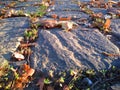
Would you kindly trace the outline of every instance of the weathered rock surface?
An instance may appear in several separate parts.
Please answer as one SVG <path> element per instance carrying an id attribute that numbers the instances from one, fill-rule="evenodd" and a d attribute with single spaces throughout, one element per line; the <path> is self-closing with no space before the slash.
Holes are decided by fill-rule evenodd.
<path id="1" fill-rule="evenodd" d="M 13 17 L 15 18 L 11 18 L 0 20 L 0 60 L 9 60 L 11 56 L 10 57 L 11 53 L 11 52 L 15 51 L 16 47 L 17 49 L 16 45 L 18 42 L 18 38 L 24 35 L 23 34 L 23 33 L 25 29 L 29 27 L 28 18 L 22 17 Z"/>
<path id="2" fill-rule="evenodd" d="M 112 34 L 116 36 L 116 37 L 120 39 L 120 19 L 115 19 L 113 20 L 112 21 L 111 26 L 112 30 Z"/>
<path id="3" fill-rule="evenodd" d="M 32 58 L 31 63 L 32 67 L 37 68 L 43 70 L 51 70 L 49 69 L 56 70 L 60 70 L 74 68 L 72 69 L 85 68 L 92 68 L 96 70 L 99 69 L 106 69 L 110 67 L 113 63 L 112 64 L 113 60 L 115 65 L 117 65 L 115 63 L 119 58 L 120 57 L 114 58 L 116 57 L 110 58 L 111 57 L 106 57 L 101 53 L 104 52 L 119 54 L 119 48 L 115 45 L 108 39 L 98 30 L 85 28 L 79 28 L 75 30 L 73 30 L 70 32 L 65 32 L 61 29 L 42 30 L 39 31 L 39 37 L 37 41 L 38 45 L 38 46 L 34 48 L 34 52 L 31 58 Z M 49 15 L 56 14 L 59 16 L 65 17 L 68 16 L 74 16 L 77 18 L 88 18 L 89 16 L 82 12 L 78 12 L 79 8 L 76 4 L 69 0 L 66 0 L 62 1 L 56 0 L 56 3 L 49 13 L 45 16 Z M 120 63 L 116 63 L 119 64 L 120 64 Z"/>
<path id="4" fill-rule="evenodd" d="M 49 70 L 51 69 L 56 71 L 59 70 L 67 69 L 74 68 L 72 69 L 87 68 L 92 68 L 96 70 L 99 69 L 106 69 L 110 67 L 108 66 L 115 65 L 119 66 L 120 64 L 118 61 L 120 59 L 119 57 L 115 57 L 109 58 L 111 57 L 106 57 L 101 53 L 104 52 L 119 54 L 120 53 L 119 48 L 103 35 L 99 30 L 95 29 L 91 29 L 79 27 L 79 28 L 70 32 L 66 32 L 61 29 L 41 30 L 40 28 L 39 33 L 39 37 L 37 41 L 38 45 L 34 49 L 33 47 L 33 52 L 34 52 L 31 57 L 31 66 L 37 69 L 45 70 Z M 29 27 L 29 23 L 28 18 L 22 17 L 14 17 L 16 18 L 11 18 L 0 20 L 0 47 L 0 60 L 8 59 L 8 61 L 10 57 L 10 53 L 15 47 L 16 49 L 15 44 L 17 41 L 17 37 L 22 36 L 25 29 Z M 56 0 L 54 7 L 51 7 L 52 12 L 51 10 L 45 17 L 45 18 L 49 18 L 47 16 L 54 14 L 65 17 L 66 16 L 73 16 L 77 18 L 89 18 L 89 16 L 83 12 L 79 12 L 79 8 L 76 3 L 71 0 L 61 0 L 63 1 Z M 113 25 L 117 28 L 115 29 L 118 35 L 119 32 L 119 24 L 117 23 L 119 20 L 117 22 L 113 20 Z M 26 12 L 34 12 L 36 11 L 36 7 L 30 9 L 30 7 L 25 7 Z M 18 7 L 33 3 L 33 2 L 32 0 L 29 0 L 29 2 L 25 2 L 17 5 Z M 41 0 L 34 1 L 34 3 L 38 1 L 40 1 Z"/>

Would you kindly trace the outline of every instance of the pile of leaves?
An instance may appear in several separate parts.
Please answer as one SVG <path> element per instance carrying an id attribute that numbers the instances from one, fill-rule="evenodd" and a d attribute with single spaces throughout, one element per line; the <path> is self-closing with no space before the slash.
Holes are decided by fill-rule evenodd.
<path id="1" fill-rule="evenodd" d="M 14 90 L 23 89 L 28 82 L 30 81 L 30 77 L 34 74 L 35 70 L 31 68 L 30 67 L 29 65 L 25 64 L 20 67 L 18 68 L 13 68 L 13 67 L 9 65 L 4 71 L 4 76 L 3 74 L 0 78 L 0 89 L 3 90 Z"/>

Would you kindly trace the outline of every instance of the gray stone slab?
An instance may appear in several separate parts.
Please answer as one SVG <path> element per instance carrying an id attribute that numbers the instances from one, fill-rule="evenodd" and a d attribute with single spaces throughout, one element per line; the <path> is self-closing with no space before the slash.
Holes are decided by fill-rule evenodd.
<path id="1" fill-rule="evenodd" d="M 45 70 L 49 70 L 51 69 L 56 71 L 57 70 L 67 69 L 74 68 L 72 69 L 85 68 L 92 68 L 96 70 L 101 69 L 107 69 L 112 65 L 114 60 L 114 66 L 117 61 L 118 58 L 113 57 L 113 58 L 106 57 L 101 53 L 104 52 L 119 54 L 119 48 L 115 45 L 108 39 L 98 30 L 83 28 L 78 28 L 78 30 L 74 30 L 71 32 L 66 32 L 62 31 L 62 29 L 41 30 L 40 29 L 38 41 L 37 39 L 38 46 L 34 48 L 34 52 L 31 57 L 31 65 L 32 67 L 40 69 L 44 71 Z M 61 1 L 57 0 L 54 6 L 53 10 L 46 14 L 49 15 L 56 14 L 59 16 L 64 16 L 62 17 L 69 16 L 75 16 L 78 18 L 87 18 L 90 16 L 80 11 L 75 11 L 74 9 L 80 10 L 79 9 L 79 7 L 70 0 L 63 0 Z M 102 9 L 96 10 L 95 8 L 93 9 L 96 13 L 101 11 L 105 12 L 106 11 Z M 66 10 L 64 9 L 70 9 L 68 10 L 64 11 Z M 119 64 L 120 66 L 120 63 L 118 63 Z"/>
<path id="2" fill-rule="evenodd" d="M 120 39 L 120 19 L 113 19 L 111 25 L 111 27 L 112 31 L 111 31 L 113 35 L 114 35 Z"/>
<path id="3" fill-rule="evenodd" d="M 119 53 L 119 49 L 99 32 L 98 30 L 82 31 L 81 30 L 83 29 L 79 29 L 71 32 L 65 32 L 61 30 L 41 30 L 39 33 L 39 37 L 37 41 L 38 44 L 40 44 L 36 47 L 32 56 L 32 64 L 34 68 L 38 68 L 44 70 L 44 69 L 47 70 L 53 69 L 58 70 L 67 69 L 74 68 L 72 69 L 83 68 L 92 68 L 96 70 L 98 69 L 102 69 L 109 68 L 109 67 L 114 59 L 115 61 L 115 58 L 108 58 L 104 57 L 101 53 L 103 52 L 114 53 L 118 54 Z"/>
<path id="4" fill-rule="evenodd" d="M 5 60 L 3 59 L 8 60 L 9 60 L 11 56 L 11 52 L 16 48 L 16 45 L 18 41 L 18 37 L 24 36 L 23 35 L 23 33 L 25 29 L 29 27 L 28 18 L 22 17 L 16 17 L 12 18 L 4 19 L 0 20 L 0 60 Z"/>
<path id="5" fill-rule="evenodd" d="M 100 53 L 105 52 L 119 54 L 119 48 L 115 45 L 109 40 L 98 30 L 83 28 L 79 28 L 76 30 L 74 30 L 70 32 L 65 32 L 61 30 L 63 29 L 40 30 L 39 33 L 39 37 L 37 41 L 38 45 L 34 49 L 33 47 L 33 52 L 34 52 L 31 57 L 31 66 L 42 70 L 48 70 L 52 69 L 56 71 L 58 70 L 67 69 L 74 68 L 72 69 L 87 68 L 92 68 L 96 70 L 99 69 L 106 69 L 113 64 L 115 64 L 119 58 L 118 56 L 118 58 L 112 57 L 114 58 L 106 57 Z M 9 59 L 10 55 L 9 53 L 14 46 L 17 41 L 17 37 L 22 36 L 23 33 L 25 29 L 29 27 L 28 19 L 23 17 L 17 17 L 15 18 L 11 18 L 0 20 L 1 27 L 0 28 L 0 37 L 1 43 L 0 41 L 1 46 L 0 57 L 3 59 Z M 75 16 L 78 18 L 87 18 L 90 16 L 82 12 L 78 12 L 79 8 L 77 4 L 74 3 L 77 1 L 69 0 L 65 0 L 59 1 L 61 0 L 56 0 L 55 4 L 53 7 L 49 7 L 54 9 L 46 14 L 48 15 L 55 14 L 59 16 Z M 32 7 L 28 6 L 23 9 L 27 12 L 35 12 L 37 9 L 37 7 Z M 16 5 L 18 6 L 26 6 L 26 4 L 30 5 L 37 2 L 30 0 L 27 2 L 23 2 Z M 104 10 L 100 9 L 98 11 L 94 9 L 95 12 L 101 11 L 105 11 Z M 114 24 L 114 21 L 113 21 L 112 25 L 115 26 L 116 24 L 116 20 Z M 115 28 L 119 28 L 118 24 Z M 15 8 L 18 9 L 22 9 L 20 8 Z M 120 31 L 116 31 L 117 33 Z M 116 63 L 119 64 L 120 66 L 120 63 Z M 36 1 L 39 2 L 39 0 Z M 16 64 L 17 65 L 20 63 Z"/>

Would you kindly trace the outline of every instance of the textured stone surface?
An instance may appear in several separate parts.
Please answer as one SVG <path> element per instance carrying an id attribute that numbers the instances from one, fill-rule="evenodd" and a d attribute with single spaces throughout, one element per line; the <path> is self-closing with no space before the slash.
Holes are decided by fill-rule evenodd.
<path id="1" fill-rule="evenodd" d="M 41 30 L 39 33 L 39 38 L 37 42 L 38 42 L 39 46 L 35 47 L 34 53 L 32 57 L 32 61 L 35 61 L 31 64 L 35 67 L 34 68 L 48 69 L 46 70 L 53 69 L 68 69 L 72 68 L 74 69 L 79 68 L 83 68 L 88 67 L 86 68 L 100 69 L 105 69 L 109 68 L 110 65 L 113 60 L 115 60 L 115 58 L 107 58 L 105 57 L 100 53 L 105 52 L 114 53 L 119 54 L 119 49 L 99 32 L 98 30 L 82 31 L 82 29 L 75 30 L 71 32 L 65 32 L 61 30 L 55 30 L 57 29 L 49 31 L 47 30 Z"/>
<path id="2" fill-rule="evenodd" d="M 9 60 L 11 54 L 10 53 L 14 51 L 12 50 L 15 50 L 16 46 L 15 48 L 17 41 L 18 43 L 18 37 L 24 36 L 23 35 L 23 33 L 25 29 L 29 27 L 28 19 L 23 17 L 13 17 L 15 18 L 11 18 L 0 20 L 0 60 L 5 59 Z"/>
<path id="3" fill-rule="evenodd" d="M 112 34 L 113 34 L 118 38 L 120 39 L 120 19 L 115 19 L 113 20 L 112 21 L 111 26 L 112 30 Z"/>
<path id="4" fill-rule="evenodd" d="M 34 52 L 31 57 L 31 66 L 37 69 L 45 70 L 49 70 L 51 69 L 56 71 L 58 70 L 67 69 L 74 68 L 72 69 L 85 68 L 92 68 L 96 70 L 99 69 L 106 69 L 110 67 L 108 66 L 115 65 L 119 66 L 120 62 L 118 62 L 119 58 L 120 57 L 115 57 L 109 58 L 111 57 L 106 57 L 100 53 L 105 52 L 119 54 L 119 48 L 107 38 L 100 32 L 96 29 L 91 29 L 79 27 L 79 28 L 70 32 L 66 32 L 61 29 L 41 30 L 40 28 L 39 33 L 39 37 L 37 41 L 38 45 L 34 49 L 33 47 L 33 52 Z M 22 17 L 14 17 L 16 18 L 11 18 L 0 20 L 0 46 L 0 59 L 9 59 L 10 57 L 10 52 L 15 48 L 15 44 L 17 41 L 17 37 L 22 36 L 25 29 L 29 27 L 29 23 L 28 18 Z M 84 13 L 79 11 L 79 8 L 74 0 L 56 0 L 55 4 L 52 8 L 51 6 L 51 11 L 47 13 L 46 18 L 48 18 L 47 16 L 54 14 L 65 17 L 66 16 L 73 16 L 77 18 L 89 18 L 89 16 L 88 15 Z M 114 31 L 117 35 L 119 32 L 119 20 L 113 20 L 112 26 L 114 26 L 113 33 Z M 29 5 L 40 1 L 41 0 L 37 0 L 35 1 L 29 0 L 29 2 L 26 2 L 17 4 L 18 8 L 14 8 L 17 9 L 22 9 L 18 6 L 23 6 L 22 8 L 28 4 Z M 30 6 L 24 8 L 26 12 L 34 12 L 36 11 L 38 7 L 33 7 L 31 8 Z M 95 8 L 94 11 L 98 12 L 105 11 L 101 9 L 97 11 Z"/>
<path id="5" fill-rule="evenodd" d="M 112 58 L 108 57 L 104 57 L 106 56 L 102 55 L 102 52 L 105 52 L 119 54 L 119 48 L 115 45 L 98 30 L 94 29 L 82 28 L 83 27 L 79 28 L 70 32 L 65 32 L 61 29 L 42 30 L 39 31 L 39 37 L 37 41 L 38 42 L 38 46 L 34 48 L 34 52 L 31 58 L 32 58 L 31 63 L 32 67 L 37 68 L 43 70 L 51 70 L 49 69 L 56 70 L 68 69 L 73 68 L 73 69 L 84 68 L 92 68 L 96 70 L 99 69 L 106 69 L 110 67 L 112 65 L 120 65 L 120 63 L 117 63 L 117 61 L 119 58 L 120 57 L 115 58 L 115 57 Z M 78 12 L 79 8 L 72 0 L 67 0 L 61 1 L 57 0 L 56 3 L 49 13 L 45 16 L 49 15 L 56 14 L 59 16 L 65 17 L 68 16 L 76 16 L 76 18 L 88 18 L 90 17 L 86 14 L 82 12 Z M 94 9 L 95 12 L 99 12 L 104 11 L 103 9 L 99 9 L 99 10 Z M 114 60 L 114 64 L 113 62 Z"/>

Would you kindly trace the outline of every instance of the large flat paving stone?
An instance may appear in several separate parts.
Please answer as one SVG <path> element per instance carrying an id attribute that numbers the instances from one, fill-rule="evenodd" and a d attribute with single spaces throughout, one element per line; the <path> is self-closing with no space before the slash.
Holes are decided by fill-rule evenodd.
<path id="1" fill-rule="evenodd" d="M 98 30 L 85 28 L 79 28 L 76 30 L 74 30 L 70 32 L 65 32 L 59 29 L 44 30 L 40 30 L 39 33 L 39 37 L 37 41 L 38 45 L 38 46 L 33 49 L 34 51 L 34 52 L 31 57 L 31 66 L 38 69 L 45 70 L 56 70 L 54 71 L 65 69 L 70 69 L 91 68 L 96 70 L 101 69 L 108 69 L 111 65 L 115 64 L 119 58 L 120 57 L 115 57 L 109 58 L 111 57 L 105 57 L 102 53 L 104 52 L 118 54 L 120 53 L 119 48 L 115 45 Z M 78 18 L 89 18 L 89 15 L 79 11 L 80 9 L 77 4 L 73 3 L 73 0 L 61 0 L 63 1 L 56 0 L 55 5 L 52 7 L 50 8 L 53 8 L 47 15 L 57 14 L 59 16 L 64 16 L 62 17 L 71 16 L 75 16 Z M 96 12 L 99 12 L 104 11 L 103 9 L 99 9 L 98 11 L 95 9 L 93 10 Z M 120 65 L 120 63 L 117 63 L 117 66 Z"/>
<path id="2" fill-rule="evenodd" d="M 113 35 L 114 35 L 118 38 L 120 39 L 120 19 L 113 19 L 111 25 L 112 31 L 111 31 Z"/>
<path id="3" fill-rule="evenodd" d="M 0 20 L 0 60 L 5 60 L 3 59 L 8 60 L 9 60 L 11 55 L 10 53 L 16 50 L 14 49 L 17 48 L 16 45 L 18 41 L 18 38 L 24 35 L 23 34 L 23 33 L 25 29 L 29 27 L 28 18 L 22 17 L 16 17 L 12 18 L 4 19 Z"/>
<path id="4" fill-rule="evenodd" d="M 109 58 L 102 55 L 102 52 L 114 53 L 118 54 L 120 53 L 118 48 L 100 33 L 98 30 L 82 31 L 82 29 L 78 29 L 71 32 L 65 32 L 61 30 L 41 30 L 39 33 L 39 37 L 37 41 L 38 45 L 38 46 L 34 48 L 34 52 L 32 56 L 32 65 L 35 69 L 36 68 L 44 70 L 49 70 L 51 69 L 56 70 L 69 69 L 88 68 L 92 68 L 96 70 L 99 69 L 107 69 L 111 65 L 112 61 L 116 59 L 117 58 Z"/>

